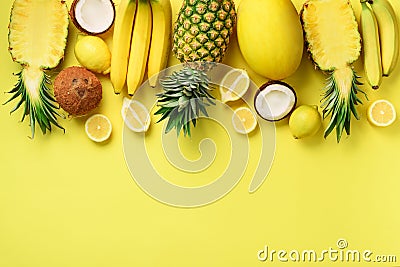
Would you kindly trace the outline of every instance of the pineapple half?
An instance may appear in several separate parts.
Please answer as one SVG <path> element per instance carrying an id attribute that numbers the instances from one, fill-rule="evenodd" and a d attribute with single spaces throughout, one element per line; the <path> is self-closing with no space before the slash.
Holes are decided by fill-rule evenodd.
<path id="1" fill-rule="evenodd" d="M 325 118 L 331 114 L 330 121 L 324 135 L 325 139 L 336 127 L 337 142 L 339 142 L 344 129 L 349 136 L 350 130 L 351 112 L 357 120 L 359 118 L 355 106 L 362 103 L 356 93 L 360 93 L 366 94 L 357 87 L 362 84 L 356 79 L 359 78 L 353 69 L 351 64 L 359 58 L 361 49 L 361 39 L 355 15 L 349 0 L 309 0 L 304 3 L 301 13 L 301 17 L 308 51 L 311 55 L 313 61 L 318 68 L 330 75 L 322 100 L 323 116 Z"/>
<path id="2" fill-rule="evenodd" d="M 68 32 L 68 9 L 65 1 L 61 0 L 15 0 L 13 4 L 10 16 L 9 31 L 8 39 L 9 43 L 9 50 L 13 60 L 23 66 L 22 70 L 14 75 L 18 76 L 18 81 L 12 90 L 8 92 L 14 95 L 5 103 L 7 103 L 19 97 L 20 99 L 16 106 L 12 109 L 11 114 L 15 111 L 24 103 L 24 109 L 21 121 L 23 121 L 26 115 L 29 115 L 32 137 L 33 139 L 35 132 L 35 127 L 36 121 L 44 135 L 48 129 L 50 132 L 52 124 L 64 130 L 57 121 L 57 116 L 61 115 L 57 112 L 58 106 L 49 87 L 51 83 L 49 75 L 45 73 L 45 70 L 55 68 L 63 58 L 67 40 Z"/>

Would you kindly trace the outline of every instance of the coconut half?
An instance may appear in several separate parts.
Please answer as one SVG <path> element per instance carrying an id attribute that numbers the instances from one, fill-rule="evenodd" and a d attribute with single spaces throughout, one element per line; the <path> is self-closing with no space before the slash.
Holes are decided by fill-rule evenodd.
<path id="1" fill-rule="evenodd" d="M 95 35 L 99 34 L 104 33 L 109 30 L 112 26 L 114 22 L 115 18 L 115 8 L 114 4 L 112 0 L 74 0 L 71 6 L 70 10 L 70 14 L 72 21 L 77 28 L 81 31 L 87 34 L 91 35 Z"/>
<path id="2" fill-rule="evenodd" d="M 255 109 L 259 116 L 266 120 L 271 121 L 278 121 L 283 119 L 289 115 L 293 111 L 295 107 L 297 102 L 297 98 L 296 94 L 294 90 L 291 86 L 284 82 L 278 81 L 269 81 L 260 87 L 255 96 L 254 101 L 254 105 Z"/>

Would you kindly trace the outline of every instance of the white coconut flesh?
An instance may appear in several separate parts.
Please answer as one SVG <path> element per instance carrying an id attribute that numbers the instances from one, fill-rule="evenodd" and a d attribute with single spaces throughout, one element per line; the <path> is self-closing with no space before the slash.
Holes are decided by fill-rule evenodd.
<path id="1" fill-rule="evenodd" d="M 81 27 L 87 31 L 93 33 L 100 33 L 104 32 L 109 28 L 110 28 L 114 20 L 114 9 L 111 0 L 81 0 L 77 2 L 75 9 L 75 18 Z"/>
<path id="2" fill-rule="evenodd" d="M 271 84 L 265 88 L 260 91 L 256 97 L 255 102 L 255 108 L 261 117 L 267 120 L 279 120 L 283 118 L 289 114 L 294 107 L 296 102 L 296 97 L 293 91 L 289 88 L 281 84 Z"/>

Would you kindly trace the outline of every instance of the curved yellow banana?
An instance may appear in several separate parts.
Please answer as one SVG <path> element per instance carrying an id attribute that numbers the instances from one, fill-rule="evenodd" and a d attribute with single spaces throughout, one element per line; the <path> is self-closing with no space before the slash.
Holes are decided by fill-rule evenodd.
<path id="1" fill-rule="evenodd" d="M 152 11 L 153 20 L 153 24 L 151 42 L 148 63 L 148 74 L 149 82 L 150 86 L 155 87 L 158 79 L 158 74 L 166 67 L 170 50 L 171 44 L 172 15 L 172 12 L 170 0 L 150 0 Z"/>
<path id="2" fill-rule="evenodd" d="M 377 20 L 379 32 L 381 49 L 382 64 L 383 72 L 383 76 L 388 76 L 391 74 L 397 63 L 399 55 L 399 28 L 397 19 L 393 8 L 391 4 L 386 0 L 374 0 L 372 6 L 373 11 Z"/>
<path id="3" fill-rule="evenodd" d="M 361 21 L 361 29 L 363 46 L 364 62 L 364 68 L 366 77 L 368 82 L 373 89 L 378 89 L 381 83 L 382 77 L 382 69 L 380 49 L 380 42 L 379 37 L 378 26 L 377 21 L 373 12 L 366 2 L 362 2 Z"/>
<path id="4" fill-rule="evenodd" d="M 110 79 L 116 94 L 119 94 L 122 90 L 125 84 L 127 74 L 129 55 L 131 43 L 131 37 L 136 9 L 136 0 L 121 0 L 121 1 L 117 9 L 114 28 L 113 39 L 112 55 L 111 62 Z"/>
<path id="5" fill-rule="evenodd" d="M 148 0 L 138 0 L 136 14 L 132 36 L 131 43 L 131 48 L 129 58 L 127 80 L 128 94 L 133 95 L 137 89 L 141 84 L 145 73 L 147 62 L 150 43 L 152 27 L 152 19 L 151 8 L 150 4 Z"/>

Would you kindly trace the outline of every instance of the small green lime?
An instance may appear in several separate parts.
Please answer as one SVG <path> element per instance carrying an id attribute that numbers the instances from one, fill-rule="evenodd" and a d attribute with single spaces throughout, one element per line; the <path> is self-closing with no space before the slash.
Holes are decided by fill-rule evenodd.
<path id="1" fill-rule="evenodd" d="M 291 132 L 295 139 L 299 139 L 310 136 L 315 135 L 321 127 L 322 121 L 320 113 L 318 111 L 318 107 L 309 105 L 301 105 L 294 110 L 289 119 L 289 127 Z"/>

